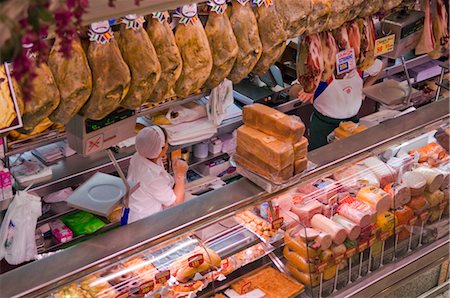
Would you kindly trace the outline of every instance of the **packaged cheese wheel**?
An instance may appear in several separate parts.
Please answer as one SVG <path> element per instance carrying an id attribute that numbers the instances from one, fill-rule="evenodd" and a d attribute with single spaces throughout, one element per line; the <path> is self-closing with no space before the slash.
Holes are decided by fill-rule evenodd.
<path id="1" fill-rule="evenodd" d="M 332 238 L 330 234 L 322 232 L 320 232 L 320 233 L 315 240 L 317 242 L 320 244 L 321 249 L 325 250 L 329 248 L 331 248 L 330 247 L 332 243 Z"/>
<path id="2" fill-rule="evenodd" d="M 381 189 L 375 186 L 368 186 L 360 189 L 357 194 L 357 197 L 364 202 L 368 204 L 378 213 L 382 213 L 389 210 L 391 200 L 390 195 Z"/>
<path id="3" fill-rule="evenodd" d="M 430 192 L 434 192 L 440 188 L 444 181 L 444 175 L 440 172 L 430 168 L 424 167 L 418 167 L 420 168 L 416 168 L 413 172 L 419 173 L 423 175 L 426 179 L 426 183 L 427 185 L 426 189 Z"/>
<path id="4" fill-rule="evenodd" d="M 341 215 L 362 227 L 364 227 L 370 224 L 371 222 L 371 217 L 369 213 L 366 213 L 357 209 L 353 207 L 349 204 L 341 204 L 340 205 L 337 210 L 337 214 Z"/>
<path id="5" fill-rule="evenodd" d="M 361 231 L 361 227 L 344 217 L 340 215 L 337 214 L 333 216 L 332 220 L 337 223 L 341 226 L 346 230 L 348 239 L 352 240 L 356 240 L 359 236 Z"/>
<path id="6" fill-rule="evenodd" d="M 317 214 L 312 217 L 311 222 L 312 227 L 316 229 L 327 233 L 330 234 L 333 239 L 333 242 L 338 245 L 343 243 L 347 237 L 347 233 L 344 228 L 340 226 L 328 218 L 320 214 Z"/>
<path id="7" fill-rule="evenodd" d="M 298 237 L 290 234 L 296 234 L 295 228 L 294 230 L 286 231 L 284 239 L 285 243 L 289 249 L 297 253 L 302 257 L 310 260 L 316 258 L 320 257 L 322 250 L 319 244 L 314 241 L 312 241 L 307 244 Z"/>
<path id="8" fill-rule="evenodd" d="M 429 208 L 429 204 L 426 198 L 422 195 L 420 196 L 416 196 L 412 197 L 410 202 L 406 205 L 413 210 L 416 215 L 418 215 L 424 211 Z"/>
<path id="9" fill-rule="evenodd" d="M 246 125 L 259 130 L 284 142 L 291 144 L 291 145 L 299 142 L 302 138 L 305 131 L 305 127 L 303 123 L 296 118 L 287 115 L 274 109 L 264 105 L 255 103 L 257 104 L 248 105 L 243 108 L 243 121 Z"/>
<path id="10" fill-rule="evenodd" d="M 311 225 L 311 218 L 316 214 L 320 214 L 322 211 L 322 204 L 321 204 L 316 200 L 312 199 L 301 204 L 294 205 L 291 210 L 294 213 L 299 217 L 300 223 L 306 227 L 310 227 Z"/>
<path id="11" fill-rule="evenodd" d="M 383 162 L 377 157 L 371 157 L 369 158 L 368 158 L 363 161 L 364 165 L 370 169 L 375 175 L 380 183 L 380 187 L 384 188 L 384 186 L 395 181 L 397 177 L 396 176 L 396 172 L 388 165 Z"/>
<path id="12" fill-rule="evenodd" d="M 296 160 L 301 159 L 306 157 L 307 153 L 308 143 L 309 145 L 308 140 L 306 137 L 302 137 L 301 140 L 293 145 L 294 153 L 294 157 Z"/>
<path id="13" fill-rule="evenodd" d="M 390 183 L 385 186 L 384 190 L 388 193 L 389 193 L 392 199 L 390 208 L 393 209 L 400 207 L 406 204 L 410 201 L 411 197 L 411 192 L 409 187 L 404 184 L 392 183 Z"/>
<path id="14" fill-rule="evenodd" d="M 380 228 L 382 232 L 387 232 L 391 235 L 395 234 L 394 233 L 395 226 L 399 225 L 398 224 L 396 220 L 395 215 L 391 212 L 388 211 L 381 214 L 377 216 L 377 220 L 376 225 Z"/>
<path id="15" fill-rule="evenodd" d="M 413 196 L 417 196 L 423 194 L 424 191 L 427 184 L 427 181 L 424 175 L 418 172 L 414 172 L 410 171 L 412 172 L 407 172 L 403 174 L 402 178 L 402 182 L 410 188 L 411 194 Z"/>
<path id="16" fill-rule="evenodd" d="M 293 251 L 291 251 L 286 245 L 283 250 L 283 253 L 287 261 L 296 268 L 301 271 L 307 273 L 316 271 L 315 264 L 310 262 Z"/>
<path id="17" fill-rule="evenodd" d="M 425 194 L 424 195 L 429 204 L 429 205 L 431 208 L 439 205 L 444 199 L 444 194 L 442 191 L 438 190 L 432 193 L 428 192 L 423 193 Z"/>
<path id="18" fill-rule="evenodd" d="M 297 279 L 302 283 L 307 286 L 311 287 L 315 287 L 319 285 L 320 280 L 320 276 L 318 274 L 314 273 L 306 273 L 302 272 L 289 263 L 287 263 L 286 266 L 289 272 Z"/>
<path id="19" fill-rule="evenodd" d="M 294 174 L 296 175 L 300 174 L 306 170 L 307 168 L 308 160 L 305 156 L 304 158 L 298 159 L 294 161 Z"/>

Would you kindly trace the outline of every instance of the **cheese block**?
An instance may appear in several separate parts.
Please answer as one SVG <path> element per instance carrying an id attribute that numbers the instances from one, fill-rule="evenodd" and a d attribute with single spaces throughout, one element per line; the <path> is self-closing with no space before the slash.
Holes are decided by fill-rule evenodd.
<path id="1" fill-rule="evenodd" d="M 419 173 L 425 176 L 427 185 L 426 188 L 429 192 L 434 192 L 440 188 L 444 181 L 444 176 L 441 172 L 434 169 L 429 168 L 425 167 L 418 167 L 420 168 L 416 168 L 413 172 Z"/>
<path id="2" fill-rule="evenodd" d="M 301 140 L 293 145 L 294 155 L 294 159 L 297 160 L 301 159 L 306 157 L 307 153 L 308 145 L 308 139 L 304 137 L 302 137 Z"/>
<path id="3" fill-rule="evenodd" d="M 236 153 L 234 156 L 235 161 L 241 166 L 269 180 L 276 183 L 281 183 L 286 181 L 293 176 L 293 169 L 292 165 L 289 166 L 281 170 L 272 169 L 271 166 L 264 163 L 262 160 L 258 163 L 254 163 Z"/>
<path id="4" fill-rule="evenodd" d="M 377 220 L 376 225 L 380 228 L 382 232 L 387 232 L 391 235 L 395 234 L 394 233 L 395 226 L 399 225 L 398 224 L 398 222 L 395 217 L 394 213 L 387 211 L 377 216 Z"/>
<path id="5" fill-rule="evenodd" d="M 409 187 L 404 184 L 393 183 L 389 183 L 391 184 L 386 185 L 384 189 L 387 193 L 389 193 L 392 199 L 390 208 L 395 209 L 402 206 L 406 204 L 410 201 L 411 197 L 411 192 L 409 188 Z"/>
<path id="6" fill-rule="evenodd" d="M 352 134 L 352 133 L 343 129 L 339 127 L 334 130 L 335 136 L 338 139 L 343 139 L 351 136 Z"/>
<path id="7" fill-rule="evenodd" d="M 282 142 L 271 136 L 245 125 L 243 125 L 237 129 L 237 146 L 238 154 L 252 162 L 257 162 L 252 158 L 255 157 L 269 164 L 275 169 L 280 170 L 285 168 L 294 162 L 294 154 L 292 145 Z"/>
<path id="8" fill-rule="evenodd" d="M 333 221 L 337 223 L 341 226 L 346 230 L 348 239 L 351 240 L 356 240 L 359 236 L 361 232 L 361 227 L 341 215 L 335 214 L 332 219 Z"/>
<path id="9" fill-rule="evenodd" d="M 316 214 L 320 214 L 322 211 L 322 204 L 320 204 L 317 200 L 313 199 L 307 201 L 302 204 L 294 205 L 291 210 L 292 212 L 296 214 L 299 218 L 300 223 L 306 227 L 310 227 L 311 225 L 311 221 L 312 217 Z"/>
<path id="10" fill-rule="evenodd" d="M 427 185 L 427 181 L 426 177 L 422 174 L 418 172 L 407 172 L 402 175 L 402 182 L 410 188 L 411 194 L 413 196 L 417 196 L 423 194 L 424 191 Z"/>
<path id="11" fill-rule="evenodd" d="M 389 210 L 391 201 L 392 199 L 388 193 L 379 188 L 375 186 L 368 186 L 360 189 L 357 194 L 357 198 L 361 200 L 371 206 L 373 210 L 374 210 L 378 213 L 382 213 Z"/>
<path id="12" fill-rule="evenodd" d="M 251 104 L 253 105 L 248 105 L 243 108 L 243 121 L 246 125 L 259 130 L 282 141 L 292 145 L 298 143 L 302 138 L 305 131 L 305 127 L 303 123 L 295 118 L 287 115 L 267 106 L 260 104 Z"/>
<path id="13" fill-rule="evenodd" d="M 294 161 L 294 174 L 296 175 L 300 174 L 307 169 L 308 160 L 305 156 L 304 158 L 300 159 Z"/>
<path id="14" fill-rule="evenodd" d="M 344 228 L 328 218 L 320 214 L 317 214 L 312 217 L 311 222 L 312 227 L 318 230 L 328 233 L 332 236 L 333 240 L 334 243 L 338 245 L 342 244 L 345 240 L 347 236 L 347 232 Z"/>
<path id="15" fill-rule="evenodd" d="M 368 158 L 363 161 L 364 165 L 370 169 L 375 175 L 380 183 L 380 185 L 383 189 L 387 184 L 394 182 L 396 179 L 396 172 L 389 166 L 376 157 L 371 157 L 369 158 Z"/>

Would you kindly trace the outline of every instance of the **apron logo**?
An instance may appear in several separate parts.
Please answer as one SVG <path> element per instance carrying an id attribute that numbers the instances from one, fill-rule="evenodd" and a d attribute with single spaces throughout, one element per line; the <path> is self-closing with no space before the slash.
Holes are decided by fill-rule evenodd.
<path id="1" fill-rule="evenodd" d="M 352 87 L 350 86 L 346 87 L 342 90 L 347 94 L 350 94 L 352 91 Z"/>

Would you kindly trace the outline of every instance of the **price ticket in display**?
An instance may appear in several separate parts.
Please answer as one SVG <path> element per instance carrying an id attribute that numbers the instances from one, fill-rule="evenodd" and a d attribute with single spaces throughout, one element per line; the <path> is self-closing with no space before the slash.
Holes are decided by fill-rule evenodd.
<path id="1" fill-rule="evenodd" d="M 153 291 L 154 287 L 154 282 L 152 279 L 151 281 L 145 282 L 140 285 L 139 289 L 139 293 L 140 295 L 144 295 L 152 291 Z"/>
<path id="2" fill-rule="evenodd" d="M 375 44 L 375 56 L 378 56 L 386 54 L 392 52 L 394 49 L 395 38 L 395 34 L 391 34 L 393 35 L 389 35 L 382 38 L 376 39 Z"/>
<path id="3" fill-rule="evenodd" d="M 336 54 L 336 71 L 338 75 L 348 72 L 356 68 L 356 62 L 354 50 L 352 47 L 351 49 L 345 50 L 340 52 Z"/>

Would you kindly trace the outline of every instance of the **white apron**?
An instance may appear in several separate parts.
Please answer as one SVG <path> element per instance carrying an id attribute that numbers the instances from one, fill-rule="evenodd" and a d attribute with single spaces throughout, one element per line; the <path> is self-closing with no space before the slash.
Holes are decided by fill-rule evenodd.
<path id="1" fill-rule="evenodd" d="M 313 105 L 316 110 L 323 115 L 336 119 L 347 119 L 357 115 L 362 104 L 363 94 L 363 81 L 356 70 L 353 70 L 346 75 L 343 79 L 338 79 L 334 78 L 332 82 L 328 86 L 314 101 Z"/>

